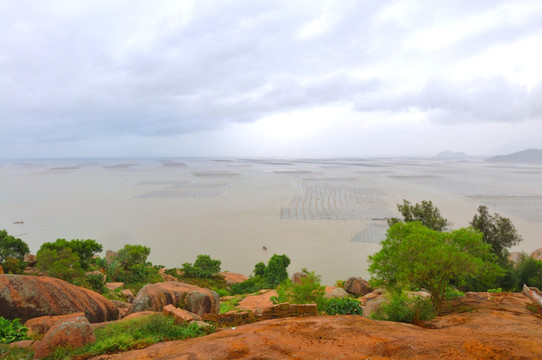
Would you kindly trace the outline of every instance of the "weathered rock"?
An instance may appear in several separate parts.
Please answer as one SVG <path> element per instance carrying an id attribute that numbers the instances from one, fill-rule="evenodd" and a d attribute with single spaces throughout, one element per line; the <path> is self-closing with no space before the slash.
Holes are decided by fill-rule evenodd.
<path id="1" fill-rule="evenodd" d="M 331 316 L 295 317 L 264 321 L 232 328 L 199 338 L 159 343 L 144 349 L 97 357 L 104 360 L 191 359 L 335 359 L 389 359 L 430 360 L 439 359 L 454 360 L 477 359 L 542 359 L 542 331 L 541 320 L 525 307 L 531 301 L 522 295 L 505 293 L 492 299 L 466 303 L 464 298 L 459 298 L 451 307 L 452 313 L 435 318 L 424 327 L 388 321 L 377 321 L 358 316 Z M 475 310 L 465 312 L 465 306 Z"/>
<path id="2" fill-rule="evenodd" d="M 325 297 L 328 298 L 341 298 L 350 296 L 350 294 L 340 287 L 334 287 L 336 288 L 331 288 L 330 291 L 326 291 Z"/>
<path id="3" fill-rule="evenodd" d="M 118 309 L 112 302 L 96 292 L 70 284 L 62 280 L 48 277 L 24 275 L 0 275 L 0 315 L 8 319 L 21 318 L 23 322 L 33 318 L 43 316 L 64 315 L 83 311 L 90 322 L 100 322 L 118 319 Z"/>
<path id="4" fill-rule="evenodd" d="M 27 254 L 26 256 L 25 254 L 23 261 L 29 266 L 33 267 L 37 262 L 37 256 L 32 254 Z"/>
<path id="5" fill-rule="evenodd" d="M 44 316 L 30 319 L 25 322 L 24 326 L 28 328 L 28 335 L 31 336 L 39 335 L 43 335 L 49 331 L 53 326 L 59 322 L 65 321 L 70 319 L 74 317 L 74 314 L 70 314 L 66 315 Z M 76 315 L 82 314 L 84 313 L 76 313 Z"/>
<path id="6" fill-rule="evenodd" d="M 244 281 L 248 279 L 248 277 L 242 274 L 237 273 L 223 272 L 218 275 L 222 275 L 225 279 L 227 284 L 230 285 L 243 282 Z"/>
<path id="7" fill-rule="evenodd" d="M 421 290 L 423 291 L 411 292 L 407 292 L 407 296 L 410 298 L 420 297 L 426 299 L 427 299 L 431 298 L 431 294 L 427 291 Z"/>
<path id="8" fill-rule="evenodd" d="M 302 272 L 297 272 L 292 275 L 292 283 L 297 284 L 301 284 L 301 279 L 308 276 L 306 273 Z"/>
<path id="9" fill-rule="evenodd" d="M 177 281 L 177 279 L 172 275 L 166 273 L 166 269 L 164 268 L 163 268 L 159 270 L 159 274 L 162 278 L 163 280 L 167 282 L 170 281 Z"/>
<path id="10" fill-rule="evenodd" d="M 112 300 L 112 302 L 116 305 L 119 310 L 119 317 L 117 318 L 121 319 L 127 316 L 132 311 L 132 307 L 131 303 L 124 302 L 116 300 Z"/>
<path id="11" fill-rule="evenodd" d="M 152 311 L 142 311 L 144 312 L 133 313 L 121 319 L 114 321 L 95 323 L 91 324 L 91 325 L 93 329 L 102 328 L 107 326 L 110 324 L 123 322 L 132 319 L 156 314 L 156 312 Z"/>
<path id="12" fill-rule="evenodd" d="M 377 290 L 363 296 L 359 298 L 361 306 L 364 306 L 369 302 L 382 295 L 383 293 L 382 291 L 378 290 Z"/>
<path id="13" fill-rule="evenodd" d="M 13 342 L 9 344 L 9 346 L 10 348 L 27 349 L 31 347 L 35 342 L 35 340 L 21 340 L 19 341 Z"/>
<path id="14" fill-rule="evenodd" d="M 530 257 L 536 260 L 542 261 L 542 248 L 540 248 L 534 251 L 530 254 Z"/>
<path id="15" fill-rule="evenodd" d="M 109 264 L 112 262 L 113 258 L 117 257 L 118 255 L 118 253 L 116 252 L 111 250 L 107 250 L 105 256 L 106 263 Z"/>
<path id="16" fill-rule="evenodd" d="M 518 262 L 519 263 L 523 256 L 523 253 L 519 252 L 512 252 L 508 255 L 508 259 L 514 263 L 514 266 L 517 266 Z"/>
<path id="17" fill-rule="evenodd" d="M 201 317 L 196 314 L 176 307 L 172 305 L 166 305 L 163 309 L 163 314 L 168 316 L 172 316 L 175 320 L 176 323 L 182 323 L 196 321 L 201 321 L 202 319 Z"/>
<path id="18" fill-rule="evenodd" d="M 0 274 L 4 274 L 4 270 L 2 265 L 0 265 Z"/>
<path id="19" fill-rule="evenodd" d="M 265 308 L 268 308 L 274 304 L 270 299 L 271 297 L 278 296 L 278 293 L 274 290 L 263 289 L 258 292 L 258 295 L 251 295 L 247 296 L 243 299 L 240 302 L 235 308 L 245 310 L 250 310 L 257 314 L 261 314 Z"/>
<path id="20" fill-rule="evenodd" d="M 121 295 L 122 295 L 124 299 L 126 299 L 127 302 L 132 303 L 135 297 L 131 290 L 129 289 L 122 289 L 121 291 Z"/>
<path id="21" fill-rule="evenodd" d="M 73 348 L 77 348 L 96 341 L 96 338 L 89 322 L 83 313 L 72 314 L 70 318 L 58 322 L 48 331 L 40 342 L 36 344 L 35 349 L 34 358 L 39 359 L 51 355 L 58 346 L 69 346 Z"/>
<path id="22" fill-rule="evenodd" d="M 363 316 L 367 318 L 373 313 L 379 310 L 383 303 L 384 303 L 388 301 L 384 295 L 380 295 L 378 296 L 373 298 L 369 301 L 365 302 L 365 304 L 363 307 Z"/>
<path id="23" fill-rule="evenodd" d="M 365 295 L 371 292 L 372 290 L 369 285 L 367 281 L 359 277 L 351 277 L 346 281 L 344 285 L 344 289 L 349 293 L 352 294 L 357 297 Z"/>
<path id="24" fill-rule="evenodd" d="M 113 291 L 124 286 L 124 283 L 122 282 L 107 282 L 105 285 L 107 289 Z"/>
<path id="25" fill-rule="evenodd" d="M 174 281 L 176 282 L 165 282 L 147 285 L 140 290 L 132 303 L 132 308 L 133 312 L 146 311 L 144 310 L 162 311 L 163 307 L 170 304 L 200 315 L 207 313 L 218 313 L 220 306 L 220 297 L 215 291 L 188 284 Z"/>

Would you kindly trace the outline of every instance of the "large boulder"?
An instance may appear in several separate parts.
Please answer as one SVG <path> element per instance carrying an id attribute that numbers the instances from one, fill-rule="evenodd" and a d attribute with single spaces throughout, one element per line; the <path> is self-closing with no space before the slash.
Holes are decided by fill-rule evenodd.
<path id="1" fill-rule="evenodd" d="M 176 307 L 178 307 L 199 315 L 206 313 L 218 314 L 220 306 L 220 297 L 215 291 L 184 283 L 174 281 L 152 284 L 148 284 L 139 291 L 132 303 L 132 312 L 137 312 L 150 310 L 154 311 L 161 312 L 165 306 L 170 304 Z"/>
<path id="2" fill-rule="evenodd" d="M 520 252 L 512 252 L 508 254 L 508 259 L 513 262 L 514 266 L 517 266 L 521 260 L 523 256 L 524 255 Z"/>
<path id="3" fill-rule="evenodd" d="M 19 275 L 0 275 L 0 316 L 9 319 L 21 318 L 23 322 L 35 317 L 46 316 L 63 315 L 80 312 L 84 312 L 89 321 L 93 323 L 114 320 L 118 319 L 118 310 L 114 303 L 94 291 L 79 287 L 59 279 L 41 276 Z"/>
<path id="4" fill-rule="evenodd" d="M 326 288 L 325 298 L 331 299 L 332 298 L 341 298 L 348 297 L 351 295 L 350 294 L 340 287 L 331 287 L 329 288 L 330 289 Z"/>
<path id="5" fill-rule="evenodd" d="M 540 248 L 534 251 L 530 254 L 530 257 L 536 260 L 542 261 L 542 248 Z"/>
<path id="6" fill-rule="evenodd" d="M 357 297 L 365 295 L 371 292 L 372 290 L 369 285 L 367 281 L 359 277 L 352 277 L 348 279 L 344 285 L 344 289 L 349 293 L 352 294 Z"/>
<path id="7" fill-rule="evenodd" d="M 297 272 L 292 275 L 292 283 L 297 284 L 301 284 L 301 279 L 307 277 L 308 275 L 307 273 L 301 272 Z"/>
<path id="8" fill-rule="evenodd" d="M 58 322 L 50 328 L 41 341 L 35 345 L 34 359 L 39 359 L 53 354 L 56 348 L 63 346 L 69 346 L 72 348 L 77 348 L 96 341 L 96 337 L 91 326 L 84 313 L 79 313 L 71 315 L 71 317 Z"/>
<path id="9" fill-rule="evenodd" d="M 223 272 L 218 275 L 222 275 L 225 279 L 227 285 L 230 285 L 243 282 L 247 280 L 249 278 L 248 277 L 242 274 L 237 273 Z"/>

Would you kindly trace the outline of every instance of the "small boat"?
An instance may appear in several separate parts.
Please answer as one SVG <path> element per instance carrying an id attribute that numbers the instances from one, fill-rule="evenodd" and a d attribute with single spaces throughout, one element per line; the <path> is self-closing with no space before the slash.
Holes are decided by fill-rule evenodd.
<path id="1" fill-rule="evenodd" d="M 264 246 L 261 248 L 265 251 L 267 251 L 267 247 L 265 246 Z"/>
<path id="2" fill-rule="evenodd" d="M 16 221 L 14 222 L 12 223 L 14 224 L 24 224 L 24 221 Z"/>

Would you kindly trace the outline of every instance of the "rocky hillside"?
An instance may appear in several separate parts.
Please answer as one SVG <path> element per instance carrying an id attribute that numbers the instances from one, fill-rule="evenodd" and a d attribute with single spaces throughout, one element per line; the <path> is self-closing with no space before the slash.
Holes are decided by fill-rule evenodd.
<path id="1" fill-rule="evenodd" d="M 360 316 L 322 316 L 303 318 L 291 318 L 271 320 L 224 330 L 214 334 L 201 338 L 157 344 L 145 349 L 114 355 L 106 355 L 95 358 L 102 360 L 143 359 L 294 359 L 417 359 L 542 359 L 542 316 L 530 310 L 532 303 L 526 296 L 516 293 L 469 293 L 465 296 L 447 304 L 452 311 L 420 327 L 406 324 L 369 320 Z"/>

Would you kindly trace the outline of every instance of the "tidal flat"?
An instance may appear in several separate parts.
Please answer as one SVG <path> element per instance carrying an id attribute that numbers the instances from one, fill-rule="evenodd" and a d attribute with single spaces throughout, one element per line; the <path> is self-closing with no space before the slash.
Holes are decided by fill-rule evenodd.
<path id="1" fill-rule="evenodd" d="M 333 285 L 336 280 L 356 276 L 367 278 L 367 256 L 379 250 L 387 228 L 385 218 L 399 216 L 396 205 L 406 199 L 413 203 L 430 199 L 450 222 L 452 230 L 467 226 L 479 205 L 487 205 L 489 209 L 511 219 L 525 240 L 511 250 L 531 252 L 542 245 L 542 165 L 490 163 L 478 158 L 455 160 L 410 158 L 286 159 L 161 158 L 157 159 L 104 159 L 4 160 L 0 162 L 0 228 L 28 243 L 33 254 L 41 244 L 59 239 L 94 239 L 107 249 L 118 250 L 126 244 L 141 244 L 151 247 L 150 261 L 170 267 L 180 267 L 183 262 L 193 262 L 198 254 L 207 254 L 222 261 L 222 269 L 249 275 L 258 261 L 266 261 L 275 253 L 291 257 L 290 274 L 305 267 L 321 275 L 325 285 Z"/>

